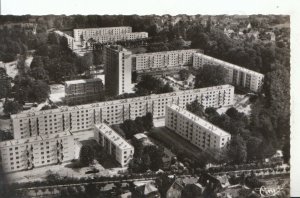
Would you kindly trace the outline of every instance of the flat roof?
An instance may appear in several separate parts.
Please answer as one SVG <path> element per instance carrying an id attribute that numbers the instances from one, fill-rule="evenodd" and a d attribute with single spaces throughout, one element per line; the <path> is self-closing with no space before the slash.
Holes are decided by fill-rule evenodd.
<path id="1" fill-rule="evenodd" d="M 223 65 L 233 68 L 240 70 L 242 70 L 246 71 L 250 73 L 254 73 L 258 75 L 262 75 L 260 76 L 264 77 L 264 75 L 260 73 L 246 68 L 230 63 L 216 58 L 200 53 L 195 53 L 196 56 L 201 56 L 207 59 L 213 60 L 215 62 L 221 65 Z"/>
<path id="2" fill-rule="evenodd" d="M 114 27 L 104 27 L 90 28 L 77 28 L 73 30 L 91 30 L 104 29 L 119 28 L 129 28 L 127 27 L 132 28 L 131 26 L 118 26 Z"/>
<path id="3" fill-rule="evenodd" d="M 66 85 L 77 84 L 88 83 L 88 82 L 103 81 L 99 78 L 95 78 L 93 79 L 80 79 L 76 80 L 66 81 L 65 82 Z"/>
<path id="4" fill-rule="evenodd" d="M 162 54 L 178 53 L 183 52 L 190 52 L 188 51 L 193 52 L 197 52 L 200 50 L 198 49 L 186 49 L 184 50 L 180 50 L 164 51 L 157 52 L 145 53 L 133 54 L 132 56 L 138 57 L 139 56 L 148 56 Z"/>
<path id="5" fill-rule="evenodd" d="M 226 136 L 230 135 L 229 133 L 223 130 L 216 126 L 204 119 L 190 112 L 185 109 L 178 106 L 174 104 L 173 104 L 166 106 L 174 110 L 190 120 L 195 121 L 193 122 L 203 127 L 217 135 L 222 136 Z"/>
<path id="6" fill-rule="evenodd" d="M 64 132 L 56 133 L 47 135 L 39 136 L 30 137 L 26 138 L 18 139 L 14 139 L 1 142 L 0 143 L 0 148 L 5 147 L 20 145 L 25 144 L 41 141 L 43 141 L 47 140 L 60 138 L 74 135 L 71 132 L 67 131 Z"/>
<path id="7" fill-rule="evenodd" d="M 146 96 L 142 96 L 124 99 L 115 100 L 107 101 L 100 102 L 87 104 L 74 106 L 62 106 L 56 109 L 42 110 L 44 111 L 31 110 L 11 115 L 11 119 L 20 118 L 25 118 L 33 116 L 40 116 L 52 114 L 57 113 L 63 113 L 68 111 L 79 110 L 91 109 L 97 107 L 102 107 L 114 105 L 121 105 L 132 102 L 147 102 L 147 100 L 152 100 L 159 99 L 165 97 L 177 97 L 183 95 L 192 94 L 201 92 L 216 91 L 222 89 L 230 89 L 228 88 L 234 89 L 234 86 L 227 84 L 225 85 L 215 86 L 203 88 L 187 90 L 160 94 L 153 94 Z"/>
<path id="8" fill-rule="evenodd" d="M 134 147 L 130 144 L 122 137 L 116 132 L 107 125 L 103 123 L 95 125 L 95 126 L 98 130 L 103 132 L 104 136 L 112 142 L 117 147 L 121 149 L 127 149 L 132 148 Z"/>

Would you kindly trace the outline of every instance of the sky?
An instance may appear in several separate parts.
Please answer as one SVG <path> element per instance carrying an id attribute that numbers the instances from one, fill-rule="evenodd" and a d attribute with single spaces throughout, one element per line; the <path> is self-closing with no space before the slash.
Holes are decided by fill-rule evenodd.
<path id="1" fill-rule="evenodd" d="M 295 8 L 296 0 L 252 0 L 250 1 L 242 0 L 176 0 L 102 0 L 2 0 L 2 14 L 10 14 L 19 15 L 30 14 L 34 15 L 57 14 L 64 14 L 68 15 L 75 14 L 152 14 L 170 14 L 174 15 L 179 14 L 239 14 L 252 14 L 256 13 L 265 14 L 285 14 L 292 13 Z"/>
<path id="2" fill-rule="evenodd" d="M 137 14 L 142 15 L 155 14 L 159 15 L 166 14 L 176 15 L 177 14 L 230 14 L 248 14 L 286 14 L 291 16 L 291 132 L 291 160 L 292 164 L 291 169 L 292 172 L 291 177 L 291 190 L 292 196 L 300 196 L 300 168 L 300 160 L 298 151 L 300 148 L 300 135 L 299 131 L 300 127 L 300 93 L 299 89 L 300 81 L 300 61 L 297 57 L 300 52 L 299 48 L 300 44 L 300 0 L 211 0 L 125 0 L 1 0 L 1 13 L 4 15 L 10 14 L 17 15 L 22 15 L 29 14 L 33 15 L 62 14 L 68 15 L 77 14 L 97 14 L 101 15 L 108 14 L 126 14 L 124 15 Z"/>

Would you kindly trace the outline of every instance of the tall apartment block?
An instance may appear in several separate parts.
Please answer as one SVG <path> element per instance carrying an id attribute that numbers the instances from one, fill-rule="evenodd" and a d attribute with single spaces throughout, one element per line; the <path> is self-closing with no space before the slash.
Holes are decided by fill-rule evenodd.
<path id="1" fill-rule="evenodd" d="M 128 165 L 130 161 L 133 157 L 134 151 L 134 147 L 131 145 L 116 132 L 113 130 L 107 125 L 103 123 L 100 124 L 96 125 L 95 126 L 94 131 L 96 140 L 100 145 L 100 146 L 104 148 L 108 154 L 112 155 L 121 165 L 123 167 Z"/>
<path id="2" fill-rule="evenodd" d="M 123 94 L 131 91 L 131 78 L 132 74 L 131 61 L 131 51 L 126 50 L 126 49 L 119 45 L 111 45 L 109 46 L 105 46 L 104 53 L 104 61 L 105 83 L 105 89 L 108 95 L 114 96 Z"/>
<path id="3" fill-rule="evenodd" d="M 96 36 L 107 35 L 118 35 L 122 34 L 131 33 L 132 31 L 132 27 L 126 26 L 121 26 L 117 27 L 112 27 L 96 28 L 73 29 L 74 37 L 75 41 L 81 41 L 81 38 L 85 40 L 96 37 Z"/>
<path id="4" fill-rule="evenodd" d="M 68 81 L 65 81 L 65 100 L 68 105 L 72 105 L 79 104 L 88 103 L 98 101 L 103 97 L 104 91 L 102 80 L 100 79 L 94 78 L 96 79 L 84 79 Z"/>
<path id="5" fill-rule="evenodd" d="M 71 161 L 74 157 L 74 138 L 71 132 L 61 132 L 59 133 L 42 136 L 38 136 L 20 139 L 16 139 L 0 142 L 0 148 L 2 161 L 2 165 L 4 172 L 11 172 L 23 170 L 29 170 L 33 168 L 53 164 L 58 164 L 64 162 Z"/>
<path id="6" fill-rule="evenodd" d="M 210 148 L 220 149 L 226 145 L 230 141 L 231 137 L 230 134 L 214 125 L 202 118 L 193 114 L 190 112 L 174 104 L 166 106 L 166 110 L 165 123 L 166 127 L 170 129 L 199 148 L 203 150 Z"/>
<path id="7" fill-rule="evenodd" d="M 221 60 L 212 57 L 199 53 L 195 53 L 193 57 L 193 67 L 196 68 L 200 68 L 204 66 L 202 65 L 218 65 L 224 68 L 225 69 L 227 74 L 226 79 L 226 83 L 227 83 L 246 88 L 254 92 L 259 92 L 261 89 L 263 83 L 264 75 L 260 73 L 241 67 Z"/>
<path id="8" fill-rule="evenodd" d="M 144 116 L 148 112 L 152 113 L 153 118 L 163 118 L 165 115 L 165 105 L 175 104 L 181 107 L 185 107 L 189 103 L 197 99 L 205 108 L 210 107 L 218 108 L 224 106 L 228 106 L 233 104 L 234 94 L 234 87 L 231 85 L 223 85 L 219 86 L 181 91 L 176 92 L 138 97 L 125 99 L 101 102 L 83 105 L 79 105 L 71 107 L 65 106 L 53 109 L 42 111 L 32 111 L 11 115 L 11 123 L 15 139 L 25 138 L 40 135 L 48 135 L 57 133 L 68 130 L 74 132 L 93 129 L 94 124 L 99 124 L 104 122 L 110 124 L 119 124 L 128 119 L 134 119 L 137 117 Z"/>

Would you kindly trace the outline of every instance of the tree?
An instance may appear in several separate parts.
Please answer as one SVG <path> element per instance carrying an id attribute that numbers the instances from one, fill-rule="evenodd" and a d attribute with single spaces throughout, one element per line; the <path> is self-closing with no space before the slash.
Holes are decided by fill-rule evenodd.
<path id="1" fill-rule="evenodd" d="M 94 153 L 92 149 L 89 145 L 83 145 L 80 151 L 80 155 L 79 158 L 80 162 L 82 165 L 87 166 L 93 162 L 95 154 Z"/>
<path id="2" fill-rule="evenodd" d="M 226 83 L 225 79 L 226 75 L 226 71 L 220 66 L 208 65 L 204 65 L 203 68 L 199 69 L 197 76 L 196 74 L 195 83 L 195 88 L 201 88 L 205 87 L 221 85 Z"/>
<path id="3" fill-rule="evenodd" d="M 190 74 L 190 71 L 186 70 L 187 69 L 183 69 L 179 71 L 180 79 L 183 81 L 187 80 Z"/>
<path id="4" fill-rule="evenodd" d="M 6 115 L 10 115 L 15 114 L 21 111 L 22 109 L 22 105 L 20 104 L 16 101 L 6 100 L 4 104 L 4 112 Z"/>
<path id="5" fill-rule="evenodd" d="M 32 70 L 31 68 L 29 74 L 36 80 L 43 80 L 47 82 L 48 80 L 49 82 L 49 78 L 48 73 L 43 67 L 34 67 Z"/>
<path id="6" fill-rule="evenodd" d="M 153 126 L 153 117 L 152 113 L 148 112 L 145 116 L 142 117 L 143 121 L 143 125 L 145 129 L 145 130 L 149 131 Z"/>
<path id="7" fill-rule="evenodd" d="M 204 107 L 199 103 L 197 99 L 195 100 L 189 104 L 186 105 L 186 109 L 196 115 L 200 117 L 203 117 L 205 115 L 204 111 Z"/>
<path id="8" fill-rule="evenodd" d="M 238 135 L 237 136 L 233 136 L 228 146 L 227 153 L 228 157 L 229 156 L 233 163 L 238 164 L 245 163 L 247 158 L 247 149 L 246 144 L 242 137 Z"/>

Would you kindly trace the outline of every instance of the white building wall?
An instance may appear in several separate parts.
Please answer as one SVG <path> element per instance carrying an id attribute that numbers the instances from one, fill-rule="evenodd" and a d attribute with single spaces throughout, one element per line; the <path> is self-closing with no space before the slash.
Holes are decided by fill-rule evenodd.
<path id="1" fill-rule="evenodd" d="M 252 91 L 255 92 L 259 92 L 261 89 L 263 82 L 264 75 L 254 71 L 235 65 L 215 58 L 199 53 L 194 53 L 193 58 L 193 67 L 196 68 L 200 68 L 204 66 L 202 65 L 217 65 L 221 66 L 226 69 L 227 73 L 226 80 L 226 82 L 231 84 L 236 85 L 247 88 Z M 247 81 L 247 74 L 250 78 L 248 83 Z M 236 77 L 235 75 L 234 73 L 236 73 Z"/>
<path id="2" fill-rule="evenodd" d="M 30 137 L 36 134 L 45 135 L 66 130 L 73 132 L 88 130 L 92 129 L 94 124 L 105 122 L 109 124 L 118 124 L 123 122 L 128 119 L 134 119 L 139 116 L 144 116 L 148 112 L 152 113 L 154 118 L 160 118 L 165 116 L 165 105 L 174 104 L 184 108 L 189 103 L 196 99 L 205 107 L 215 107 L 215 108 L 232 105 L 234 97 L 234 87 L 230 85 L 212 87 L 161 94 L 139 97 L 95 103 L 70 107 L 61 107 L 57 109 L 17 114 L 11 116 L 13 131 L 15 139 Z M 29 127 L 29 119 L 30 121 L 30 125 L 35 127 Z"/>
<path id="3" fill-rule="evenodd" d="M 0 143 L 0 147 L 2 160 L 2 165 L 5 172 L 10 172 L 31 169 L 37 167 L 69 161 L 74 159 L 74 147 L 75 145 L 74 138 L 71 133 L 67 132 L 63 132 L 58 134 L 49 136 L 39 136 L 28 138 L 21 139 L 17 140 L 11 140 Z"/>
<path id="4" fill-rule="evenodd" d="M 220 149 L 224 147 L 231 139 L 231 135 L 206 121 L 200 121 L 204 119 L 197 116 L 178 106 L 174 104 L 170 106 L 166 106 L 166 114 L 165 121 L 166 127 L 170 129 L 194 145 L 198 147 L 203 150 L 211 148 L 214 149 Z"/>

